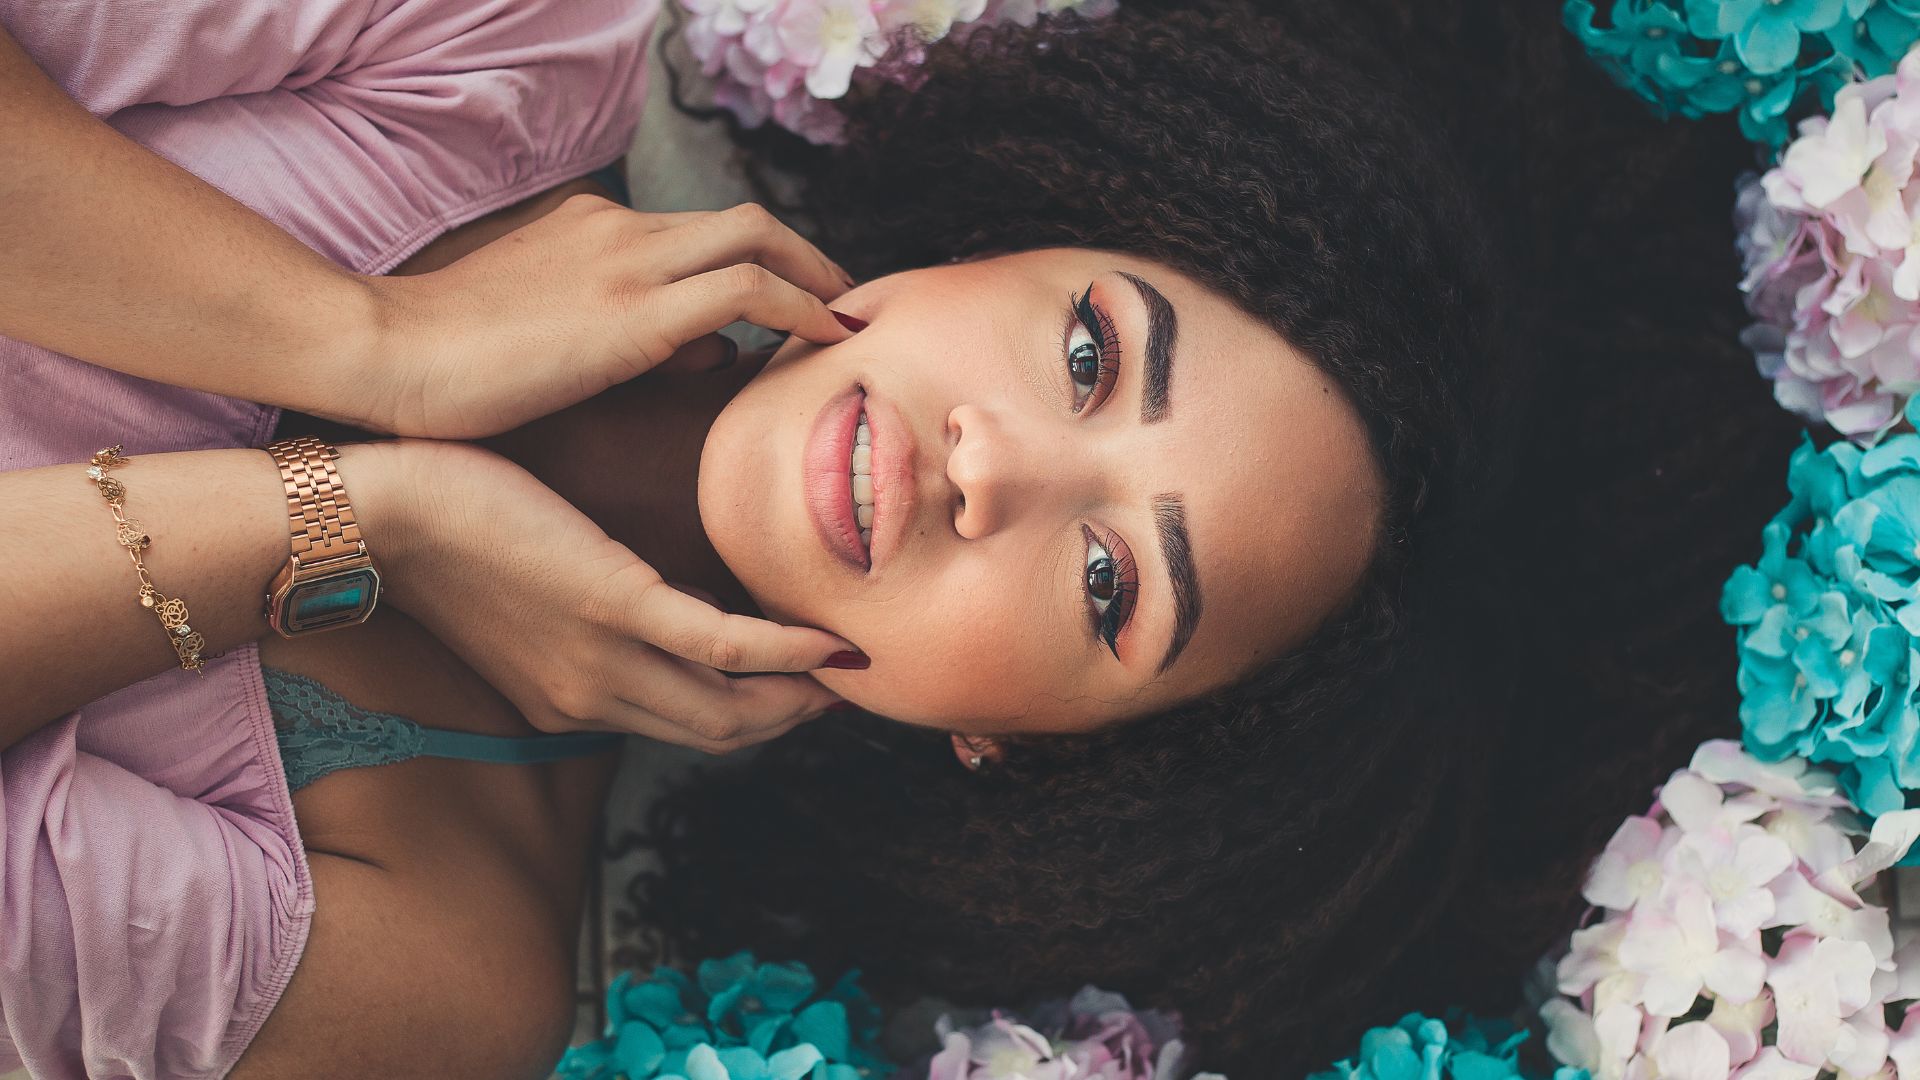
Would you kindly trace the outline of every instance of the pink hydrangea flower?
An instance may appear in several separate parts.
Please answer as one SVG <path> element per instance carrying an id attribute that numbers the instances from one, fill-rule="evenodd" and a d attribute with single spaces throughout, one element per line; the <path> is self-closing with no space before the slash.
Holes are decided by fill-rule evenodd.
<path id="1" fill-rule="evenodd" d="M 1044 1003 L 1022 1020 L 1000 1013 L 975 1028 L 960 1030 L 943 1016 L 937 1027 L 944 1047 L 930 1060 L 926 1080 L 1182 1080 L 1187 1076 L 1177 1016 L 1152 1010 L 1136 1010 L 1122 996 L 1087 986 L 1069 1000 Z M 1214 1074 L 1199 1074 L 1191 1080 L 1224 1080 Z"/>
<path id="2" fill-rule="evenodd" d="M 1590 872 L 1583 895 L 1592 905 L 1624 911 L 1633 909 L 1639 902 L 1657 897 L 1664 879 L 1662 861 L 1666 852 L 1678 838 L 1678 832 L 1663 829 L 1654 818 L 1635 816 L 1623 822 Z"/>
<path id="3" fill-rule="evenodd" d="M 1814 420 L 1823 420 L 1857 441 L 1872 442 L 1899 422 L 1905 401 L 1920 385 L 1920 215 L 1920 50 L 1905 57 L 1894 74 L 1845 87 L 1837 93 L 1831 115 L 1805 120 L 1773 170 L 1743 184 L 1735 209 L 1746 273 L 1741 286 L 1758 325 L 1743 336 L 1783 405 Z"/>
<path id="4" fill-rule="evenodd" d="M 1116 0 L 681 0 L 688 14 L 681 38 L 712 84 L 712 101 L 751 128 L 772 121 L 818 144 L 837 142 L 844 136 L 844 119 L 833 103 L 858 83 L 889 80 L 909 83 L 926 46 L 963 29 L 1009 21 L 1031 26 L 1039 17 L 1072 9 L 1089 18 L 1112 12 Z"/>
<path id="5" fill-rule="evenodd" d="M 1549 1031 L 1546 1050 L 1559 1063 L 1589 1070 L 1596 1080 L 1812 1080 L 1821 1075 L 1893 1080 L 1920 1080 L 1920 943 L 1895 951 L 1887 910 L 1872 902 L 1875 879 L 1920 840 L 1920 810 L 1885 813 L 1868 830 L 1831 775 L 1800 762 L 1761 763 L 1733 742 L 1712 742 L 1663 786 L 1651 811 L 1622 824 L 1589 875 L 1585 894 L 1595 906 L 1554 969 L 1555 995 L 1538 1010 Z"/>

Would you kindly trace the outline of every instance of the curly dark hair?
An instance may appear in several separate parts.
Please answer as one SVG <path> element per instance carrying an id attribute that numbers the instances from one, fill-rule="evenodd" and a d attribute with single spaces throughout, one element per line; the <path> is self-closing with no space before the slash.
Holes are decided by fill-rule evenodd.
<path id="1" fill-rule="evenodd" d="M 821 154 L 785 147 L 826 247 L 864 275 L 990 252 L 1060 245 L 1127 251 L 1184 271 L 1271 325 L 1334 377 L 1366 420 L 1388 491 L 1379 553 L 1346 606 L 1305 645 L 1234 686 L 1153 717 L 1088 736 L 1022 739 L 980 776 L 958 769 L 942 739 L 875 720 L 811 724 L 743 765 L 719 765 L 657 805 L 645 833 L 667 869 L 634 882 L 634 920 L 684 956 L 748 946 L 832 968 L 859 965 L 883 993 L 1001 1004 L 1096 984 L 1186 1014 L 1204 1063 L 1240 1078 L 1298 1075 L 1351 1049 L 1359 1031 L 1413 1008 L 1512 1008 L 1523 972 L 1577 917 L 1579 876 L 1607 834 L 1698 741 L 1733 729 L 1733 650 L 1716 614 L 1717 588 L 1775 504 L 1793 430 L 1742 353 L 1729 218 L 1734 175 L 1752 155 L 1728 124 L 1662 125 L 1587 65 L 1549 0 L 1139 1 L 1107 19 L 985 31 L 933 48 L 918 90 L 880 89 L 851 100 L 848 144 Z"/>

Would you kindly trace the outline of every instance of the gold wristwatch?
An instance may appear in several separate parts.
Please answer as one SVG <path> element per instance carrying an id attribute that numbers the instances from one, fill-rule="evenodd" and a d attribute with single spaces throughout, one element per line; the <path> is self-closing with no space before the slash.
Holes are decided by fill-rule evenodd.
<path id="1" fill-rule="evenodd" d="M 272 628 L 286 638 L 362 623 L 373 613 L 379 596 L 380 578 L 360 531 L 335 464 L 339 451 L 315 438 L 301 437 L 274 443 L 266 448 L 280 470 L 287 494 L 292 555 L 268 588 L 266 616 Z"/>

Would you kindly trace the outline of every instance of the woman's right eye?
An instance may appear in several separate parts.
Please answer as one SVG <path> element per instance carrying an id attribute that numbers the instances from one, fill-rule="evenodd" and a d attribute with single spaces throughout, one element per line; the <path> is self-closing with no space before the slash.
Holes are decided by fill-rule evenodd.
<path id="1" fill-rule="evenodd" d="M 1092 302 L 1092 285 L 1073 301 L 1066 344 L 1066 366 L 1073 393 L 1073 411 L 1077 413 L 1098 407 L 1111 392 L 1119 368 L 1119 346 L 1111 318 Z"/>

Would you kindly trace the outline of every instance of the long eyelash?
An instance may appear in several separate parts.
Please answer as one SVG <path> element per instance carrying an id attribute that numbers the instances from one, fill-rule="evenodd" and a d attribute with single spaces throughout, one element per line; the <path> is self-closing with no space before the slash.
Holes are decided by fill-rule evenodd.
<path id="1" fill-rule="evenodd" d="M 1103 532 L 1100 538 L 1101 545 L 1114 560 L 1116 581 L 1115 595 L 1105 612 L 1098 612 L 1089 605 L 1095 633 L 1106 645 L 1117 660 L 1117 635 L 1130 618 L 1134 601 L 1139 589 L 1136 567 L 1128 549 L 1111 532 Z"/>
<path id="2" fill-rule="evenodd" d="M 1092 284 L 1075 300 L 1074 305 L 1076 314 L 1084 326 L 1098 338 L 1103 357 L 1118 350 L 1117 329 L 1110 315 L 1104 310 L 1092 304 L 1091 299 Z"/>
<path id="3" fill-rule="evenodd" d="M 1119 343 L 1116 325 L 1110 315 L 1091 301 L 1092 283 L 1085 291 L 1073 300 L 1072 307 L 1075 319 L 1096 338 L 1100 357 L 1100 367 L 1095 391 L 1087 396 L 1090 401 L 1110 390 L 1112 380 L 1116 377 L 1119 366 Z"/>

